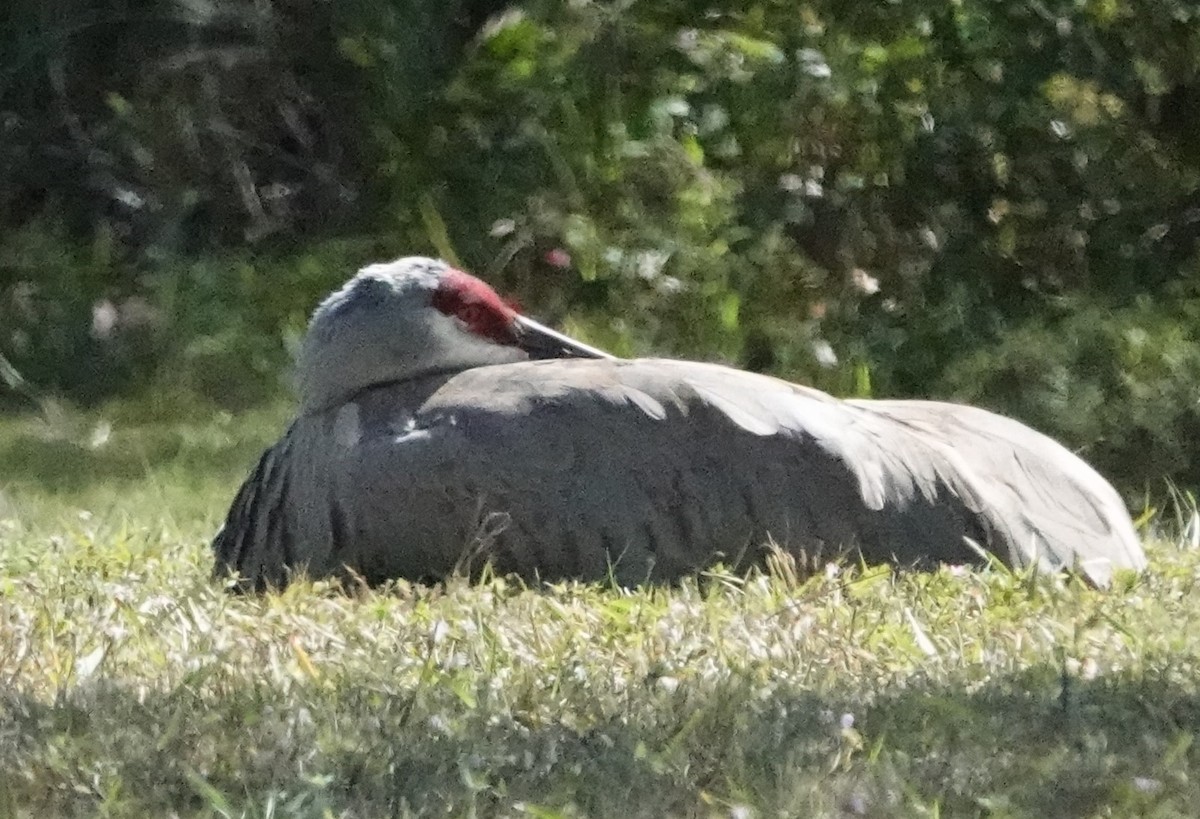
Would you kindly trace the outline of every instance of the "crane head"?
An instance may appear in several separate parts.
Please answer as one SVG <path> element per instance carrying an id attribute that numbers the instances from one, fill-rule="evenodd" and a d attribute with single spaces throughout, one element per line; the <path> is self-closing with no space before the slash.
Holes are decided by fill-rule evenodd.
<path id="1" fill-rule="evenodd" d="M 299 388 L 303 411 L 316 412 L 338 405 L 367 387 L 488 365 L 549 358 L 612 358 L 606 353 L 565 336 L 520 314 L 484 282 L 439 260 L 407 256 L 393 262 L 365 266 L 341 288 L 333 293 L 315 310 L 300 352 Z"/>

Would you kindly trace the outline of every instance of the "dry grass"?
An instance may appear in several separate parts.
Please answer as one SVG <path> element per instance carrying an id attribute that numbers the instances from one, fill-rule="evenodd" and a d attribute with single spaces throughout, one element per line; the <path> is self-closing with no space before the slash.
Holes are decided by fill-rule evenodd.
<path id="1" fill-rule="evenodd" d="M 1200 555 L 1172 544 L 1152 546 L 1153 570 L 1104 594 L 1070 581 L 994 570 L 899 574 L 841 566 L 803 581 L 781 571 L 743 578 L 716 573 L 678 588 L 633 591 L 572 583 L 534 591 L 505 580 L 430 588 L 406 586 L 352 595 L 308 584 L 268 598 L 229 597 L 209 582 L 206 540 L 247 464 L 278 427 L 277 416 L 153 424 L 119 420 L 107 432 L 93 419 L 7 421 L 0 429 L 0 816 L 785 816 L 1189 816 L 1200 802 L 1196 734 L 1200 727 Z"/>

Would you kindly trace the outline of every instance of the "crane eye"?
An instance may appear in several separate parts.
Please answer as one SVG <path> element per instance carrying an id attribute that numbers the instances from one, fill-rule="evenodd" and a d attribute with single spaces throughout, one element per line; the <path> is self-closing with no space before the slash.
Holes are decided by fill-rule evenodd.
<path id="1" fill-rule="evenodd" d="M 457 313 L 458 317 L 469 326 L 476 329 L 485 319 L 486 311 L 482 305 L 475 303 L 471 303 L 463 306 Z"/>

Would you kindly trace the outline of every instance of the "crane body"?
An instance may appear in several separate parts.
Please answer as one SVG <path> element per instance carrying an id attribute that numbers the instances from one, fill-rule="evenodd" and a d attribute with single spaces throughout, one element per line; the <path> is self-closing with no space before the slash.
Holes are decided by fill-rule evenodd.
<path id="1" fill-rule="evenodd" d="M 412 258 L 366 268 L 316 310 L 300 360 L 301 410 L 289 430 L 262 458 L 239 492 L 214 543 L 217 575 L 238 574 L 241 588 L 283 587 L 297 571 L 313 576 L 347 573 L 376 583 L 393 577 L 427 581 L 489 562 L 499 571 L 540 579 L 613 577 L 623 585 L 673 580 L 719 561 L 738 568 L 758 563 L 772 547 L 812 558 L 845 555 L 915 566 L 978 561 L 980 546 L 1010 565 L 1074 570 L 1103 587 L 1117 568 L 1143 568 L 1146 557 L 1116 490 L 1080 458 L 1046 436 L 1010 419 L 974 407 L 933 401 L 840 400 L 811 388 L 715 364 L 662 359 L 617 359 L 518 315 L 481 282 L 434 260 Z"/>

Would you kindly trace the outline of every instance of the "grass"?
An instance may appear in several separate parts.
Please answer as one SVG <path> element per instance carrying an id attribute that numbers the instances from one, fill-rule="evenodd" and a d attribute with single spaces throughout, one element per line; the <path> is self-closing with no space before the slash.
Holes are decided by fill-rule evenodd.
<path id="1" fill-rule="evenodd" d="M 282 410 L 237 418 L 146 421 L 115 408 L 103 416 L 0 420 L 0 816 L 646 816 L 1191 816 L 1200 798 L 1200 604 L 1200 554 L 1173 544 L 1151 545 L 1153 569 L 1102 594 L 1066 579 L 990 570 L 904 573 L 842 565 L 802 580 L 784 565 L 748 578 L 714 573 L 680 587 L 630 591 L 577 583 L 532 590 L 504 579 L 344 594 L 314 583 L 265 598 L 232 598 L 208 581 L 207 540 L 249 463 L 282 426 Z"/>

